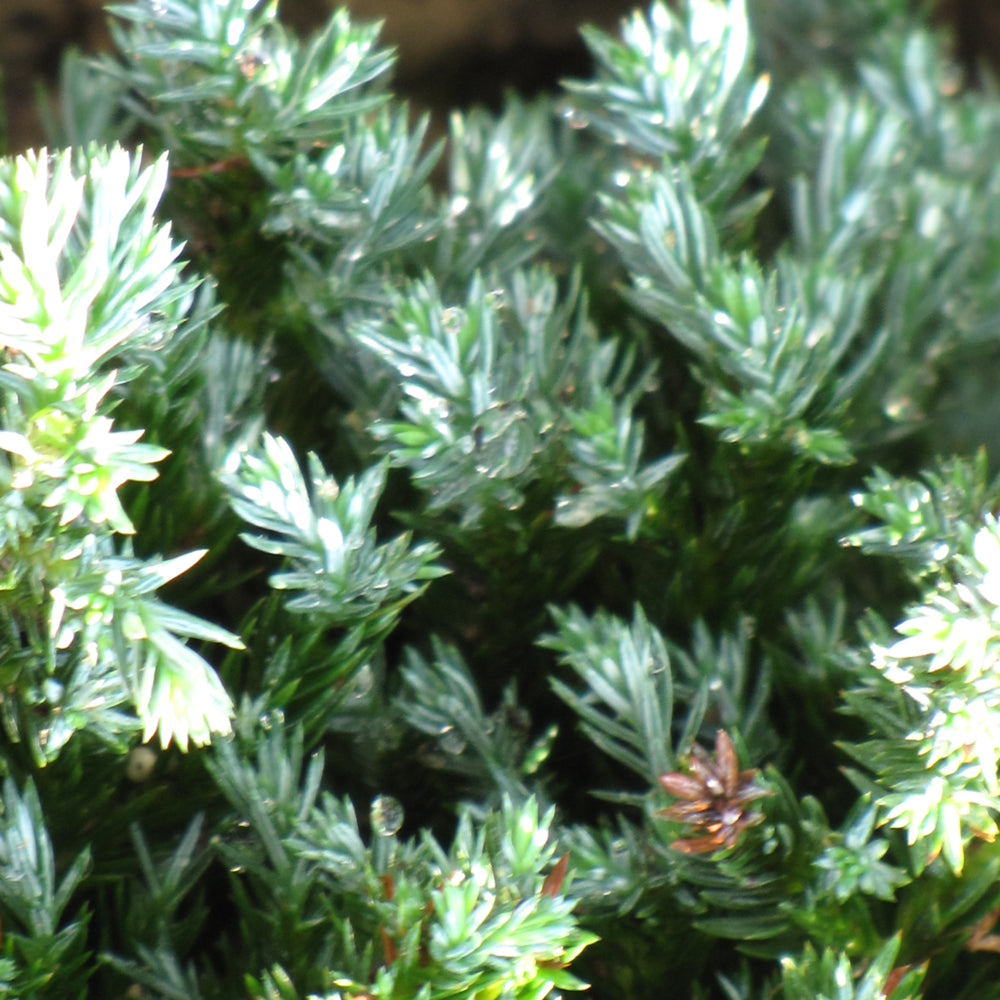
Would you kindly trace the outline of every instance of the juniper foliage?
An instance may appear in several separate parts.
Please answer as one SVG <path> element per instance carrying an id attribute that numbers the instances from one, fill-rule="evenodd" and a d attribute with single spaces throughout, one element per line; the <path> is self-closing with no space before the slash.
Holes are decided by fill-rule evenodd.
<path id="1" fill-rule="evenodd" d="M 997 997 L 1000 758 L 1000 494 L 992 369 L 1000 310 L 1000 108 L 989 93 L 965 88 L 944 40 L 904 0 L 694 0 L 634 13 L 617 38 L 586 28 L 595 71 L 552 97 L 453 114 L 442 141 L 389 90 L 393 54 L 342 10 L 312 39 L 294 37 L 265 0 L 142 0 L 109 6 L 116 53 L 65 58 L 59 100 L 47 106 L 52 148 L 0 160 L 0 773 L 0 997 L 534 999 L 590 986 L 596 996 L 876 1000 Z"/>

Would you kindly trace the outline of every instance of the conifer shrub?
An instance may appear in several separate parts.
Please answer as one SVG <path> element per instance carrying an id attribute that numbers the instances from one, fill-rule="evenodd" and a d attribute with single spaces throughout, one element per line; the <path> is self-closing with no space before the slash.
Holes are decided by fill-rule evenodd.
<path id="1" fill-rule="evenodd" d="M 965 88 L 944 40 L 904 0 L 689 0 L 674 10 L 659 2 L 623 22 L 620 37 L 584 28 L 595 72 L 548 97 L 452 114 L 444 140 L 390 92 L 392 53 L 342 9 L 308 40 L 283 29 L 275 4 L 258 0 L 146 0 L 109 6 L 115 53 L 65 57 L 59 99 L 46 105 L 50 147 L 0 161 L 0 998 L 526 1000 L 590 989 L 594 997 L 831 1000 L 999 999 L 1000 483 L 995 476 L 1000 305 L 1000 107 L 991 91 Z"/>

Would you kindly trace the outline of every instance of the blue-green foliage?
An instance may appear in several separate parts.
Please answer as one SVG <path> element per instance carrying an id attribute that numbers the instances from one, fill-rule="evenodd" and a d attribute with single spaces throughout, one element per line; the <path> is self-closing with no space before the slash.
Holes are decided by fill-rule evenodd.
<path id="1" fill-rule="evenodd" d="M 115 54 L 64 62 L 61 94 L 45 113 L 58 150 L 0 159 L 0 996 L 12 997 L 538 999 L 592 984 L 595 995 L 855 1000 L 996 997 L 993 923 L 999 908 L 1000 524 L 993 352 L 1000 311 L 1000 115 L 995 102 L 963 87 L 942 43 L 901 0 L 691 0 L 631 14 L 617 38 L 586 28 L 596 72 L 554 96 L 453 113 L 444 139 L 389 92 L 393 54 L 342 9 L 308 40 L 282 26 L 274 1 L 161 0 L 112 6 Z"/>

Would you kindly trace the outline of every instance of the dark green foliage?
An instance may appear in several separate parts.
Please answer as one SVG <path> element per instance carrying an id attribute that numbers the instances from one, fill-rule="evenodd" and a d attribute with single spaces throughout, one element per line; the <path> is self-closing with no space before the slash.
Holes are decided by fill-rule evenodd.
<path id="1" fill-rule="evenodd" d="M 595 996 L 815 1000 L 996 998 L 1000 855 L 1000 542 L 995 338 L 1000 325 L 1000 108 L 989 95 L 964 90 L 942 43 L 903 0 L 698 0 L 633 15 L 617 40 L 587 28 L 596 71 L 554 97 L 454 115 L 438 144 L 388 89 L 392 54 L 342 10 L 313 39 L 296 39 L 260 0 L 145 0 L 112 6 L 115 55 L 66 58 L 61 97 L 46 110 L 56 151 L 0 160 L 0 929 L 0 997 L 531 999 L 591 985 Z"/>

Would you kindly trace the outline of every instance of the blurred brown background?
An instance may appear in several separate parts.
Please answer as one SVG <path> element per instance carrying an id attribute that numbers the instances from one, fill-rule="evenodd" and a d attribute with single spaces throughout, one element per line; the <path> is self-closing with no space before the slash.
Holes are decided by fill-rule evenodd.
<path id="1" fill-rule="evenodd" d="M 505 88 L 514 87 L 529 94 L 554 85 L 561 77 L 586 75 L 590 68 L 577 29 L 585 21 L 613 29 L 621 17 L 637 5 L 636 0 L 348 0 L 347 4 L 358 19 L 385 19 L 384 41 L 398 47 L 400 60 L 396 76 L 397 89 L 423 107 L 444 108 L 480 103 L 495 104 Z M 32 104 L 36 81 L 53 82 L 61 49 L 71 42 L 93 50 L 107 44 L 101 0 L 0 0 L 0 68 L 3 78 L 9 149 L 22 149 L 42 139 Z M 940 18 L 954 27 L 957 52 L 975 80 L 976 61 L 985 58 L 1000 66 L 1000 0 L 938 0 Z M 324 21 L 335 0 L 282 0 L 282 19 L 305 31 Z"/>
<path id="2" fill-rule="evenodd" d="M 957 55 L 968 71 L 973 82 L 977 79 L 979 66 L 984 62 L 992 65 L 995 71 L 1000 72 L 1000 3 L 996 0 L 937 0 L 938 19 L 954 28 Z"/>

